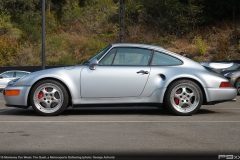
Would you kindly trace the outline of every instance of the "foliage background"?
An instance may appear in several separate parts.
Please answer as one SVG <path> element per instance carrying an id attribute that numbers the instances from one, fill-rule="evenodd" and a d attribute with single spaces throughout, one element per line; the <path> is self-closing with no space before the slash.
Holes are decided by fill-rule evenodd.
<path id="1" fill-rule="evenodd" d="M 132 43 L 144 43 L 158 45 L 177 53 L 184 52 L 191 58 L 197 61 L 226 60 L 231 60 L 240 59 L 240 1 L 236 0 L 153 0 L 126 0 L 126 28 L 125 41 Z M 98 52 L 110 43 L 117 43 L 119 40 L 119 25 L 118 12 L 119 0 L 46 0 L 46 65 L 70 65 L 85 61 L 90 57 Z M 22 66 L 41 65 L 41 0 L 0 0 L 0 66 Z"/>

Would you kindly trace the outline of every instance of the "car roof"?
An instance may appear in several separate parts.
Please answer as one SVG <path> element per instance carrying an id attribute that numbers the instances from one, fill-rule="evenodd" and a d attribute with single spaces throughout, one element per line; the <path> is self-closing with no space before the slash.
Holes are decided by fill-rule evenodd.
<path id="1" fill-rule="evenodd" d="M 157 46 L 146 44 L 131 43 L 115 43 L 111 45 L 114 47 L 138 47 L 142 48 L 155 49 L 162 50 L 165 49 L 159 46 Z"/>
<path id="2" fill-rule="evenodd" d="M 148 49 L 155 50 L 170 54 L 176 56 L 177 56 L 180 57 L 178 56 L 184 57 L 174 52 L 167 50 L 160 46 L 158 46 L 146 44 L 130 43 L 115 43 L 110 45 L 112 45 L 112 47 L 135 47 Z M 191 58 L 190 60 L 192 61 Z M 186 58 L 185 56 L 184 58 Z"/>

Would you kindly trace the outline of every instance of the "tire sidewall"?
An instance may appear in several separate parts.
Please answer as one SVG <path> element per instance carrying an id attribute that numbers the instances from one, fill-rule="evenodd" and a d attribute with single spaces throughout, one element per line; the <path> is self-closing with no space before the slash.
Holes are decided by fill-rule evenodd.
<path id="1" fill-rule="evenodd" d="M 200 108 L 202 104 L 203 100 L 203 96 L 201 88 L 194 82 L 190 80 L 178 80 L 174 82 L 167 88 L 167 90 L 166 95 L 164 101 L 165 106 L 168 110 L 169 111 L 173 114 L 175 115 L 188 116 L 193 114 L 197 112 Z M 199 103 L 197 105 L 192 111 L 184 113 L 182 112 L 177 111 L 174 107 L 171 102 L 171 93 L 175 86 L 179 85 L 180 84 L 184 84 L 182 83 L 186 84 L 186 83 L 191 85 L 194 86 L 199 94 L 200 97 L 198 97 L 199 99 Z"/>
<path id="2" fill-rule="evenodd" d="M 63 112 L 66 108 L 68 104 L 68 100 L 69 100 L 67 91 L 65 87 L 60 83 L 54 80 L 43 80 L 41 81 L 36 83 L 32 88 L 30 92 L 30 103 L 32 107 L 38 114 L 46 116 L 56 116 Z M 51 83 L 58 86 L 61 90 L 63 94 L 63 101 L 62 105 L 59 109 L 54 112 L 50 113 L 47 113 L 43 112 L 36 107 L 34 101 L 34 94 L 38 87 L 44 84 L 46 84 L 47 83 Z"/>
<path id="3" fill-rule="evenodd" d="M 240 78 L 238 78 L 235 84 L 235 88 L 237 89 L 237 94 L 240 95 L 240 92 L 238 90 L 238 88 L 237 88 L 240 83 Z"/>

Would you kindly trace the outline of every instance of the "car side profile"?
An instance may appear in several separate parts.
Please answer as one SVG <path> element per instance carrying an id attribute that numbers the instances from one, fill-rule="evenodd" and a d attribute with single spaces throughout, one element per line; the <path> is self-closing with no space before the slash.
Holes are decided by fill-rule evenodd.
<path id="1" fill-rule="evenodd" d="M 81 65 L 56 68 L 33 72 L 21 78 L 10 81 L 4 91 L 4 98 L 6 102 L 6 106 L 27 108 L 32 106 L 35 111 L 41 115 L 47 115 L 52 116 L 61 114 L 68 106 L 78 107 L 85 106 L 112 105 L 110 106 L 122 105 L 130 105 L 153 106 L 162 107 L 171 112 L 172 114 L 185 116 L 194 114 L 198 111 L 202 104 L 213 104 L 231 100 L 236 97 L 237 91 L 224 76 L 206 68 L 194 61 L 178 54 L 168 51 L 161 47 L 157 46 L 142 44 L 121 43 L 109 45 L 95 56 L 85 63 Z"/>

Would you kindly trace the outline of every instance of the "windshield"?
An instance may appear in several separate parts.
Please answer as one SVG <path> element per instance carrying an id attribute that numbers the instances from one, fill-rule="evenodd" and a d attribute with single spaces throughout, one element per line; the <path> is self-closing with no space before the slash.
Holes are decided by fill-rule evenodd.
<path id="1" fill-rule="evenodd" d="M 110 45 L 105 48 L 100 52 L 96 55 L 86 62 L 83 64 L 90 63 L 90 60 L 91 62 L 94 58 L 95 59 L 99 60 L 111 47 L 111 45 Z"/>

